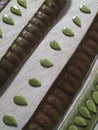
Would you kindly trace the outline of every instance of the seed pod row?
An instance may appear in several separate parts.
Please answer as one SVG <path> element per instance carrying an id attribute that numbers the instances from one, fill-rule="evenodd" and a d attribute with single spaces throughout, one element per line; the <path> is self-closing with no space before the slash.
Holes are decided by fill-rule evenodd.
<path id="1" fill-rule="evenodd" d="M 35 130 L 34 127 L 36 123 L 36 130 L 40 130 L 40 126 L 41 128 L 41 130 L 51 130 L 55 125 L 60 118 L 66 111 L 73 98 L 73 97 L 82 84 L 83 80 L 85 77 L 90 68 L 91 65 L 94 60 L 95 56 L 97 55 L 98 49 L 98 45 L 97 40 L 98 42 L 98 36 L 95 36 L 98 35 L 98 28 L 95 28 L 98 23 L 97 24 L 98 18 L 98 13 L 97 15 L 88 31 L 86 35 L 83 39 L 80 44 L 71 58 L 65 66 L 60 74 L 51 87 L 42 101 L 39 105 L 37 109 L 34 114 L 22 130 Z M 91 38 L 91 36 L 94 31 L 97 34 L 92 36 Z"/>
<path id="2" fill-rule="evenodd" d="M 98 91 L 97 87 L 98 82 L 97 78 L 98 76 L 98 72 L 97 70 L 87 86 L 82 94 L 81 93 L 77 103 L 76 102 L 68 116 L 65 119 L 63 123 L 60 128 L 60 130 L 79 130 L 81 127 L 81 130 L 86 130 L 92 128 L 90 129 L 94 129 L 96 123 L 98 119 L 97 120 L 98 104 Z M 66 120 L 67 118 L 67 122 Z"/>
<path id="3" fill-rule="evenodd" d="M 6 83 L 15 73 L 31 54 L 39 44 L 39 43 L 47 32 L 54 21 L 57 17 L 60 11 L 66 0 L 61 1 L 59 0 L 45 0 L 45 1 L 34 16 L 33 17 L 19 35 L 17 39 L 13 42 L 12 46 L 9 48 L 7 52 L 3 57 L 0 62 L 0 88 L 3 88 L 3 84 L 4 86 Z"/>

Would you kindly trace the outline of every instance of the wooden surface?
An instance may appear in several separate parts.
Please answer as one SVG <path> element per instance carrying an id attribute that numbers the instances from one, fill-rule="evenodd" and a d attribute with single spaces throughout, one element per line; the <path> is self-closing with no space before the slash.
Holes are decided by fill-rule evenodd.
<path id="1" fill-rule="evenodd" d="M 21 130 L 21 129 L 29 119 L 34 112 L 40 102 L 62 69 L 75 50 L 81 40 L 85 34 L 87 30 L 95 16 L 98 10 L 98 1 L 96 0 L 95 1 L 89 0 L 90 1 L 84 0 L 71 0 L 67 3 L 67 7 L 65 6 L 60 16 L 57 21 L 57 23 L 50 31 L 41 43 L 33 54 L 28 60 L 22 68 L 14 80 L 8 88 L 1 94 L 0 101 L 0 130 Z M 12 42 L 18 35 L 21 30 L 27 23 L 36 11 L 41 4 L 42 4 L 43 0 L 28 0 L 28 8 L 26 9 L 19 7 L 21 8 L 23 12 L 23 16 L 22 17 L 16 16 L 9 12 L 9 8 L 12 4 L 16 5 L 16 0 L 12 0 L 8 5 L 3 11 L 0 15 L 0 20 L 2 15 L 6 13 L 10 13 L 13 18 L 17 20 L 15 26 L 11 26 L 4 24 L 1 20 L 0 21 L 1 29 L 4 30 L 4 38 L 0 40 L 0 58 L 3 56 L 7 49 L 12 43 Z M 18 124 L 17 128 L 7 126 L 2 122 L 2 118 L 5 114 L 9 114 L 14 116 L 17 120 Z M 28 102 L 28 106 L 24 107 L 20 107 L 14 104 L 13 101 L 13 97 L 16 95 L 20 95 L 24 96 L 27 100 Z M 38 78 L 41 82 L 42 86 L 39 88 L 32 88 L 28 83 L 28 79 L 33 78 Z M 62 31 L 63 27 L 68 27 L 72 28 L 75 33 L 75 37 L 70 38 L 63 35 Z M 48 58 L 53 62 L 54 66 L 51 68 L 45 68 L 41 66 L 39 61 L 44 58 Z M 50 48 L 49 43 L 52 40 L 57 40 L 63 49 L 60 51 L 56 51 Z M 91 14 L 85 14 L 79 11 L 79 7 L 82 3 L 90 7 L 92 12 Z M 72 21 L 72 16 L 78 16 L 81 18 L 82 22 L 82 27 L 80 28 L 75 25 Z"/>

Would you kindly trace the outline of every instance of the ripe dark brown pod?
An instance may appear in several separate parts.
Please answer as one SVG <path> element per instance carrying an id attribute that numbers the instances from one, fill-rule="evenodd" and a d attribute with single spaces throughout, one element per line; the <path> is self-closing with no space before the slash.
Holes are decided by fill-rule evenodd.
<path id="1" fill-rule="evenodd" d="M 3 57 L 0 62 L 0 66 L 2 69 L 2 62 L 5 62 L 7 64 L 3 67 L 4 73 L 6 70 L 7 74 L 7 78 L 2 78 L 2 76 L 6 73 L 2 74 L 0 72 L 0 79 L 2 79 L 3 80 L 0 86 L 0 88 L 4 89 L 2 88 L 6 85 L 8 80 L 11 81 L 11 78 L 16 74 L 15 72 L 19 70 L 29 56 L 33 53 L 35 49 L 39 44 L 42 39 L 48 31 L 50 27 L 55 20 L 59 14 L 62 7 L 66 1 L 67 0 L 62 0 L 60 3 L 60 0 L 57 0 L 57 2 L 55 2 L 51 0 L 45 0 L 45 1 L 41 6 L 36 13 L 31 19 L 29 22 L 21 32 L 17 38 L 15 40 L 11 46 L 8 50 L 7 52 Z M 12 70 L 8 68 L 11 68 L 11 65 L 13 69 Z"/>
<path id="2" fill-rule="evenodd" d="M 45 121 L 45 117 L 44 119 L 41 114 L 41 126 L 43 127 L 43 130 L 51 130 L 55 125 L 60 118 L 66 111 L 77 91 L 81 86 L 87 74 L 90 69 L 91 65 L 95 58 L 98 52 L 97 50 L 98 46 L 98 28 L 93 27 L 96 26 L 96 21 L 98 21 L 98 14 L 97 14 L 91 26 L 83 39 L 80 43 L 78 47 L 70 59 L 61 72 L 49 90 L 35 112 L 27 123 L 22 130 L 27 130 L 25 129 L 31 130 L 35 130 L 33 129 L 28 129 L 28 126 L 36 122 L 36 118 L 39 113 L 43 110 L 43 115 L 46 114 L 48 120 L 48 116 L 49 118 L 49 125 L 52 120 L 52 123 L 50 126 L 45 126 L 44 128 Z M 47 102 L 52 110 L 53 107 L 53 109 L 55 108 L 56 110 L 60 115 L 56 117 L 56 120 L 53 120 L 53 117 L 52 119 L 53 111 L 55 115 L 55 111 L 54 110 L 48 114 L 49 109 L 47 110 L 46 111 Z M 38 122 L 38 127 L 40 123 Z M 54 123 L 53 127 L 50 127 L 53 125 Z M 96 33 L 93 32 L 97 31 L 96 32 Z M 92 35 L 93 33 L 93 37 Z M 94 35 L 95 34 L 97 35 Z"/>

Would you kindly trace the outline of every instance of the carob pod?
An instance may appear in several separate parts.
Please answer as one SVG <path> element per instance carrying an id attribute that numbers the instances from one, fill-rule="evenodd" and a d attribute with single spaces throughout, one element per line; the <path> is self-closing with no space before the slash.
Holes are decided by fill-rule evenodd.
<path id="1" fill-rule="evenodd" d="M 63 124 L 62 121 L 59 129 L 60 130 L 79 130 L 81 126 L 81 130 L 95 130 L 95 129 L 98 124 L 98 88 L 97 90 L 98 82 L 98 67 L 94 74 L 91 78 L 87 85 L 82 89 L 84 89 L 78 96 L 78 98 L 79 99 L 75 99 L 73 105 L 70 110 L 70 112 L 68 112 L 68 114 L 63 121 Z M 75 101 L 77 100 L 77 102 Z"/>
<path id="2" fill-rule="evenodd" d="M 0 0 L 0 13 L 6 5 L 11 1 L 9 0 Z"/>
<path id="3" fill-rule="evenodd" d="M 51 87 L 47 93 L 44 98 L 39 105 L 35 112 L 27 123 L 22 130 L 39 130 L 41 126 L 41 129 L 43 130 L 51 130 L 55 126 L 57 122 L 60 118 L 66 111 L 74 96 L 77 91 L 81 87 L 82 83 L 92 64 L 98 52 L 98 28 L 95 27 L 98 25 L 98 13 L 91 26 L 81 42 L 76 50 L 68 62 L 65 66 L 60 74 Z M 34 129 L 34 124 L 36 124 L 36 129 Z M 57 116 L 55 116 L 56 114 L 57 112 Z M 95 34 L 97 35 L 94 35 Z"/>
<path id="4" fill-rule="evenodd" d="M 67 0 L 45 0 L 45 1 L 41 6 L 36 13 L 31 19 L 29 22 L 22 31 L 16 39 L 8 50 L 6 54 L 3 57 L 0 62 L 0 88 L 4 88 L 4 87 L 7 83 L 8 80 L 11 80 L 11 78 L 23 64 L 26 60 L 31 54 L 39 44 L 39 43 L 45 35 L 49 29 L 52 24 L 59 14 L 61 9 L 66 1 Z"/>

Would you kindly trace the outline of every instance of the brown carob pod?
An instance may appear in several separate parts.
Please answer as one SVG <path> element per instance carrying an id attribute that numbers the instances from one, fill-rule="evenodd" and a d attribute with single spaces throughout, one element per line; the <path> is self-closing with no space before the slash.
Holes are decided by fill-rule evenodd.
<path id="1" fill-rule="evenodd" d="M 44 130 L 52 130 L 55 125 L 60 118 L 66 111 L 74 96 L 77 91 L 81 86 L 91 66 L 97 54 L 98 50 L 98 28 L 95 27 L 98 25 L 98 19 L 98 13 L 91 26 L 83 39 L 74 53 L 57 78 L 47 93 L 44 98 L 39 105 L 35 112 L 27 123 L 22 130 L 34 130 L 33 128 L 33 124 L 36 123 L 37 126 L 41 125 L 43 129 Z M 55 118 L 57 119 L 53 119 L 53 117 L 51 117 L 57 113 L 61 114 Z M 36 117 L 41 117 L 41 122 L 40 124 L 39 118 Z M 30 129 L 29 125 L 30 126 L 32 126 L 32 128 Z M 47 104 L 49 107 L 47 109 Z M 92 38 L 92 34 L 93 32 L 93 36 Z M 49 124 L 49 125 L 46 124 L 50 123 Z M 50 108 L 50 112 L 49 109 L 49 108 Z M 53 107 L 53 110 L 51 110 L 52 109 Z M 43 110 L 43 114 L 42 112 Z M 45 118 L 44 116 L 45 114 Z M 95 34 L 97 35 L 94 35 Z M 48 120 L 45 120 L 46 119 Z"/>
<path id="2" fill-rule="evenodd" d="M 0 87 L 2 90 L 5 85 L 6 87 L 7 81 L 11 80 L 11 79 L 16 73 L 26 60 L 31 54 L 39 44 L 40 42 L 47 32 L 52 24 L 59 14 L 62 7 L 66 1 L 67 0 L 45 0 L 45 1 L 42 5 L 38 10 L 36 13 L 31 19 L 28 24 L 27 24 L 19 35 L 8 50 L 6 54 L 3 57 L 0 62 L 0 81 L 3 81 L 1 82 L 0 83 Z M 5 77 L 7 78 L 4 78 Z"/>
<path id="3" fill-rule="evenodd" d="M 58 109 L 58 113 L 59 112 L 62 114 L 65 108 L 64 107 L 64 106 L 60 100 L 60 99 L 55 96 L 55 95 L 52 94 L 48 96 L 47 100 L 48 104 L 49 104 L 55 108 L 57 111 Z"/>
<path id="4" fill-rule="evenodd" d="M 32 129 L 35 130 L 44 130 L 44 128 L 43 128 L 39 125 L 37 124 L 39 123 L 33 123 L 27 127 L 29 128 L 27 129 L 32 130 Z"/>
<path id="5" fill-rule="evenodd" d="M 52 106 L 46 103 L 45 105 L 44 103 L 44 109 L 41 110 L 45 113 L 45 114 L 51 118 L 51 121 L 52 119 L 55 123 L 60 116 L 60 113 Z"/>
<path id="6" fill-rule="evenodd" d="M 41 125 L 43 127 L 45 128 L 43 129 L 47 129 L 47 130 L 53 127 L 54 123 L 50 118 L 49 116 L 45 115 L 45 112 L 44 114 L 41 110 L 37 115 L 35 119 L 37 123 Z M 42 119 L 43 119 L 43 120 L 42 121 Z"/>
<path id="7" fill-rule="evenodd" d="M 0 0 L 0 13 L 3 9 L 3 8 L 12 0 Z"/>

